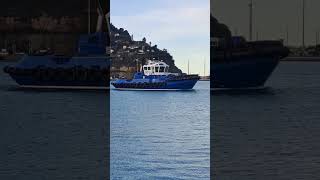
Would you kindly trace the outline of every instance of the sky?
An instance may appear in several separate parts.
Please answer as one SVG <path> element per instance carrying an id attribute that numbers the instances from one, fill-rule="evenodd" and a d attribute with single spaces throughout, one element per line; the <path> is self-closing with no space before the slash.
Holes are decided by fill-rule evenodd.
<path id="1" fill-rule="evenodd" d="M 152 45 L 157 44 L 158 48 L 165 49 L 172 55 L 176 65 L 179 68 L 184 72 L 188 72 L 188 60 L 190 63 L 190 73 L 193 73 L 203 75 L 204 73 L 209 76 L 210 62 L 210 0 L 110 0 L 110 18 L 112 23 L 119 28 L 121 27 L 129 31 L 129 33 L 133 35 L 134 40 L 140 40 L 145 36 L 148 42 L 152 41 Z M 204 72 L 204 65 L 206 69 Z"/>
<path id="2" fill-rule="evenodd" d="M 253 36 L 255 39 L 258 33 L 258 39 L 277 39 L 281 38 L 286 39 L 286 30 L 288 26 L 289 45 L 302 45 L 302 0 L 253 0 L 254 28 Z M 210 3 L 212 13 L 219 21 L 226 24 L 234 34 L 238 31 L 238 35 L 243 35 L 248 39 L 249 10 L 248 6 L 249 0 L 211 0 L 211 5 Z M 307 45 L 314 45 L 316 41 L 316 32 L 320 30 L 320 23 L 319 19 L 320 15 L 320 0 L 306 0 L 305 27 L 305 40 Z"/>

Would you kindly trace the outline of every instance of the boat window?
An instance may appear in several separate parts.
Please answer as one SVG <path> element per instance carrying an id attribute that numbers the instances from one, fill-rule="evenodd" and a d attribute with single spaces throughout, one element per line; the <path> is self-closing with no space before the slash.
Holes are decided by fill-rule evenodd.
<path id="1" fill-rule="evenodd" d="M 164 72 L 164 67 L 160 67 L 159 73 L 160 72 Z"/>
<path id="2" fill-rule="evenodd" d="M 148 70 L 151 70 L 151 67 L 147 67 Z"/>
<path id="3" fill-rule="evenodd" d="M 159 67 L 155 67 L 155 72 L 159 72 Z"/>
<path id="4" fill-rule="evenodd" d="M 147 67 L 144 67 L 144 70 L 147 70 Z"/>

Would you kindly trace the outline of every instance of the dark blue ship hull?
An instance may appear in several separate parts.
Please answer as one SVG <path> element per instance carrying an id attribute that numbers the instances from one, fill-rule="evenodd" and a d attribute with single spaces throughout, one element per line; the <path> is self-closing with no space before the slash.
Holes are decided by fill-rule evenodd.
<path id="1" fill-rule="evenodd" d="M 229 61 L 217 62 L 212 63 L 211 68 L 211 87 L 215 89 L 223 89 L 252 88 L 263 87 L 268 78 L 276 67 L 278 65 L 279 59 L 278 57 L 244 57 L 242 58 L 233 59 Z"/>
<path id="2" fill-rule="evenodd" d="M 44 56 L 26 56 L 22 58 L 20 62 L 15 66 L 10 67 L 6 67 L 5 70 L 20 86 L 30 88 L 54 88 L 77 89 L 105 89 L 109 88 L 109 59 L 105 56 L 79 56 L 71 57 L 55 56 L 51 55 L 51 56 L 46 55 Z"/>
<path id="3" fill-rule="evenodd" d="M 17 65 L 4 67 L 4 71 L 10 75 L 20 86 L 30 88 L 53 88 L 76 89 L 109 89 L 110 74 L 109 72 L 110 64 L 110 57 L 106 55 L 107 40 L 108 34 L 103 32 L 97 32 L 92 34 L 80 36 L 78 44 L 78 51 L 75 56 L 54 55 L 54 52 L 50 52 L 49 50 L 40 50 L 30 55 L 24 56 Z"/>

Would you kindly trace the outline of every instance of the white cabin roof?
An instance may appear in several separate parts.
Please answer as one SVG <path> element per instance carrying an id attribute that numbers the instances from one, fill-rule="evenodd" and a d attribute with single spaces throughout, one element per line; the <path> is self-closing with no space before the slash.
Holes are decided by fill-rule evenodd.
<path id="1" fill-rule="evenodd" d="M 152 60 L 148 60 L 146 65 L 143 66 L 164 66 L 168 67 L 170 66 L 165 63 L 165 62 L 157 60 L 158 61 Z"/>

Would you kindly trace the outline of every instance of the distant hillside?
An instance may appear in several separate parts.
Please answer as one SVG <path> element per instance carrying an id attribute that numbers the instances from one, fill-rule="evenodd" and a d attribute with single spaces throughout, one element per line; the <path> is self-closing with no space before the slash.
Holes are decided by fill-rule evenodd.
<path id="1" fill-rule="evenodd" d="M 219 22 L 218 21 L 216 18 L 211 15 L 210 18 L 210 35 L 211 37 L 215 37 L 229 39 L 231 36 L 231 32 L 227 26 L 226 25 Z"/>
<path id="2" fill-rule="evenodd" d="M 111 47 L 112 65 L 114 69 L 121 69 L 124 71 L 128 70 L 129 71 L 136 71 L 137 67 L 137 62 L 140 66 L 146 63 L 146 60 L 154 59 L 158 60 L 162 60 L 170 66 L 170 71 L 172 72 L 181 73 L 182 71 L 177 67 L 175 65 L 173 57 L 168 53 L 166 49 L 161 50 L 157 46 L 152 44 L 151 42 L 147 42 L 146 38 L 139 40 L 134 40 L 128 31 L 122 28 L 117 28 L 111 24 Z"/>
<path id="3" fill-rule="evenodd" d="M 41 15 L 42 13 L 46 13 L 56 17 L 61 16 L 77 16 L 82 13 L 87 12 L 88 4 L 88 0 L 28 0 L 24 1 L 20 0 L 8 0 L 1 2 L 0 11 L 0 16 L 11 16 L 28 17 L 32 17 Z M 103 8 L 105 7 L 107 12 L 109 8 L 109 0 L 99 0 Z M 96 7 L 98 0 L 91 0 L 91 4 L 92 8 Z"/>

